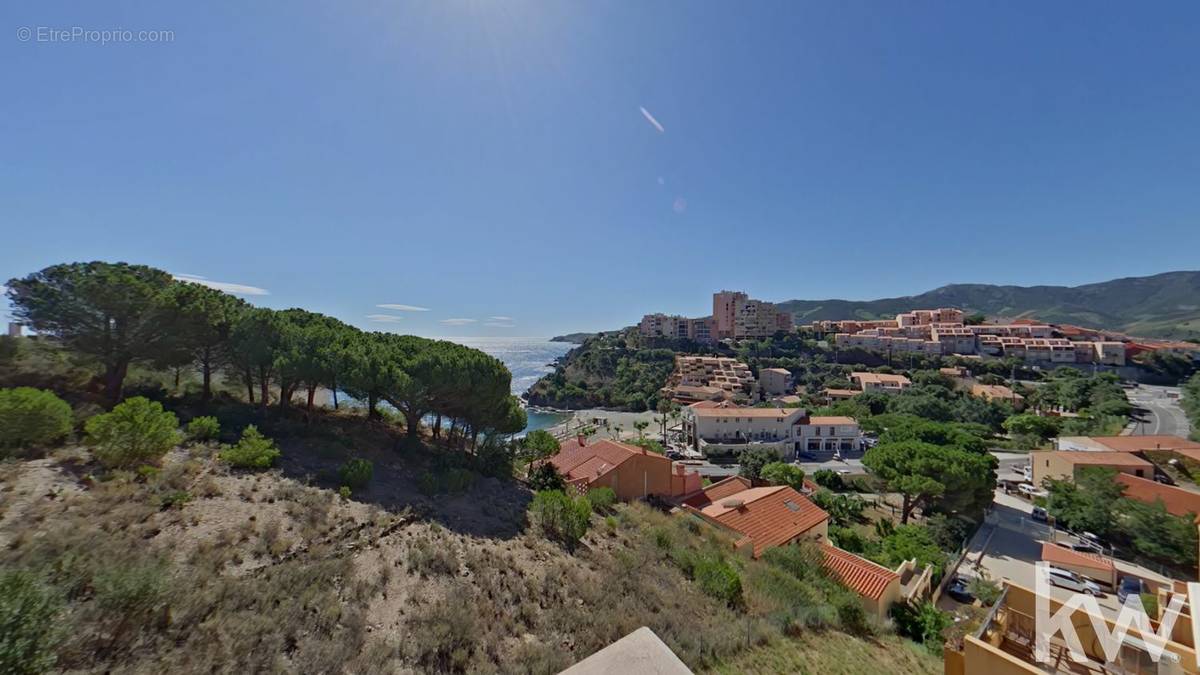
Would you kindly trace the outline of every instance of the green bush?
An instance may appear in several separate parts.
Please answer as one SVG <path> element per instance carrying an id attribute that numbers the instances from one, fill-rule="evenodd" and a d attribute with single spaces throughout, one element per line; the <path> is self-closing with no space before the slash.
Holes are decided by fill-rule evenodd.
<path id="1" fill-rule="evenodd" d="M 58 617 L 62 606 L 59 596 L 31 573 L 20 571 L 0 572 L 0 673 L 19 675 L 32 675 L 50 670 L 55 664 L 57 646 L 62 636 Z"/>
<path id="2" fill-rule="evenodd" d="M 133 397 L 113 408 L 111 412 L 93 417 L 85 425 L 89 443 L 93 446 L 96 457 L 106 466 L 112 468 L 123 468 L 159 460 L 169 449 L 179 443 L 178 421 L 174 414 L 163 410 L 162 404 L 142 397 Z"/>
<path id="3" fill-rule="evenodd" d="M 272 440 L 262 435 L 257 429 L 255 425 L 250 425 L 245 428 L 239 441 L 236 445 L 227 448 L 220 453 L 220 458 L 236 468 L 263 469 L 270 468 L 281 455 L 280 449 L 276 448 Z"/>
<path id="4" fill-rule="evenodd" d="M 824 487 L 830 490 L 839 491 L 846 489 L 841 475 L 832 470 L 824 469 L 820 469 L 813 473 L 813 479 L 819 486 Z"/>
<path id="5" fill-rule="evenodd" d="M 760 477 L 773 485 L 784 485 L 789 486 L 798 491 L 802 490 L 805 473 L 800 467 L 784 462 L 772 462 L 763 466 L 760 472 Z"/>
<path id="6" fill-rule="evenodd" d="M 571 498 L 561 491 L 538 491 L 529 508 L 531 519 L 536 522 L 546 536 L 561 542 L 572 551 L 586 533 L 589 526 L 592 507 L 586 497 Z"/>
<path id="7" fill-rule="evenodd" d="M 51 392 L 27 387 L 0 390 L 0 448 L 20 448 L 50 445 L 66 437 L 73 427 L 73 414 L 69 405 Z"/>
<path id="8" fill-rule="evenodd" d="M 695 580 L 701 591 L 708 595 L 724 602 L 730 606 L 740 606 L 742 599 L 742 586 L 739 574 L 729 563 L 715 556 L 704 556 L 695 561 L 692 571 Z"/>
<path id="9" fill-rule="evenodd" d="M 942 632 L 952 624 L 950 615 L 937 609 L 932 603 L 926 602 L 916 606 L 903 602 L 894 604 L 889 613 L 895 622 L 897 632 L 923 644 L 932 651 L 940 652 L 942 647 Z"/>
<path id="10" fill-rule="evenodd" d="M 479 476 L 471 470 L 459 467 L 437 469 L 433 472 L 425 471 L 418 477 L 417 484 L 418 490 L 426 495 L 447 494 L 466 492 L 472 487 Z"/>
<path id="11" fill-rule="evenodd" d="M 354 458 L 343 464 L 339 469 L 339 476 L 343 485 L 350 487 L 352 489 L 360 489 L 366 486 L 371 480 L 373 476 L 373 464 L 368 460 L 360 458 Z"/>
<path id="12" fill-rule="evenodd" d="M 553 464 L 548 462 L 544 462 L 531 469 L 528 475 L 528 481 L 530 488 L 537 492 L 544 491 L 551 491 L 556 490 L 561 491 L 565 489 L 565 482 Z"/>
<path id="13" fill-rule="evenodd" d="M 599 487 L 588 491 L 587 497 L 593 509 L 598 512 L 605 513 L 610 512 L 617 500 L 616 494 L 612 488 L 606 487 Z"/>
<path id="14" fill-rule="evenodd" d="M 193 442 L 204 443 L 216 440 L 219 436 L 220 432 L 220 424 L 217 418 L 212 416 L 201 416 L 193 419 L 189 422 L 186 428 L 187 437 Z"/>

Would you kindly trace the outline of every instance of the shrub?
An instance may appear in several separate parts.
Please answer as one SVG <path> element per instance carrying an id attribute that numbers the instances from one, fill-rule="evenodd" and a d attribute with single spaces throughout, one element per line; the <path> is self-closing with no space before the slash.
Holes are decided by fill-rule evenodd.
<path id="1" fill-rule="evenodd" d="M 612 488 L 606 487 L 599 487 L 588 491 L 587 496 L 588 500 L 595 511 L 606 513 L 610 512 L 617 499 L 616 495 Z"/>
<path id="2" fill-rule="evenodd" d="M 552 491 L 556 490 L 561 491 L 565 489 L 565 484 L 561 476 L 553 464 L 547 462 L 543 462 L 529 471 L 528 478 L 529 487 L 535 491 Z"/>
<path id="3" fill-rule="evenodd" d="M 760 473 L 760 477 L 773 485 L 784 485 L 789 486 L 798 491 L 802 490 L 805 475 L 802 469 L 794 465 L 783 462 L 772 462 L 763 466 Z"/>
<path id="4" fill-rule="evenodd" d="M 837 491 L 845 489 L 844 482 L 840 474 L 828 469 L 820 469 L 813 473 L 813 480 L 820 486 L 832 490 Z"/>
<path id="5" fill-rule="evenodd" d="M 924 644 L 933 651 L 940 652 L 942 644 L 942 632 L 952 624 L 950 615 L 937 609 L 932 603 L 926 602 L 916 606 L 903 602 L 894 604 L 890 612 L 898 632 L 916 641 Z"/>
<path id="6" fill-rule="evenodd" d="M 281 455 L 272 440 L 262 435 L 257 429 L 255 425 L 250 425 L 245 428 L 239 441 L 236 445 L 227 448 L 220 453 L 220 458 L 236 468 L 263 469 L 270 468 Z"/>
<path id="7" fill-rule="evenodd" d="M 571 551 L 586 533 L 589 525 L 592 507 L 586 497 L 571 498 L 561 491 L 539 491 L 529 506 L 530 516 L 540 527 L 546 536 L 561 542 Z"/>
<path id="8" fill-rule="evenodd" d="M 156 461 L 179 442 L 178 421 L 174 414 L 163 410 L 162 404 L 140 397 L 133 397 L 113 408 L 111 412 L 93 417 L 87 421 L 85 428 L 90 442 L 98 459 L 108 468 L 121 468 Z"/>
<path id="9" fill-rule="evenodd" d="M 980 600 L 985 607 L 989 607 L 994 604 L 1002 593 L 1000 585 L 993 581 L 984 574 L 971 580 L 968 585 L 968 589 L 970 593 Z"/>
<path id="10" fill-rule="evenodd" d="M 192 495 L 188 492 L 184 490 L 176 490 L 163 495 L 159 499 L 160 508 L 166 509 L 174 507 L 181 507 L 192 499 Z"/>
<path id="11" fill-rule="evenodd" d="M 739 573 L 727 562 L 714 556 L 704 556 L 695 561 L 692 571 L 694 578 L 701 591 L 733 607 L 740 606 L 742 598 L 742 587 Z"/>
<path id="12" fill-rule="evenodd" d="M 535 430 L 528 433 L 520 442 L 523 456 L 530 462 L 552 456 L 559 451 L 560 445 L 556 438 L 545 430 Z"/>
<path id="13" fill-rule="evenodd" d="M 62 636 L 58 619 L 61 608 L 61 599 L 34 575 L 23 571 L 0 572 L 0 673 L 20 675 L 45 672 L 55 665 L 57 645 Z"/>
<path id="14" fill-rule="evenodd" d="M 73 412 L 68 404 L 51 392 L 27 387 L 0 390 L 0 448 L 19 448 L 50 445 L 66 437 L 73 427 Z"/>
<path id="15" fill-rule="evenodd" d="M 350 487 L 346 485 L 340 486 L 338 491 L 340 496 L 347 501 L 352 495 L 352 491 Z"/>
<path id="16" fill-rule="evenodd" d="M 218 419 L 212 416 L 203 416 L 192 419 L 188 424 L 186 430 L 189 440 L 199 443 L 204 443 L 216 440 L 219 436 L 220 432 L 220 425 Z"/>
<path id="17" fill-rule="evenodd" d="M 365 487 L 371 480 L 373 476 L 373 464 L 368 460 L 360 458 L 354 458 L 342 465 L 339 469 L 339 476 L 343 485 L 350 487 L 352 489 L 359 489 Z"/>

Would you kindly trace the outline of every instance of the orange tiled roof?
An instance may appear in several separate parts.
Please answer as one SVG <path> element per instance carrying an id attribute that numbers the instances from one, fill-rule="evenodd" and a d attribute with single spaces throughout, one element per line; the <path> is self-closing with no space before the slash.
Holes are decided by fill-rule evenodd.
<path id="1" fill-rule="evenodd" d="M 854 425 L 858 423 L 854 418 L 845 416 L 814 416 L 808 418 L 809 424 L 814 425 Z"/>
<path id="2" fill-rule="evenodd" d="M 1049 542 L 1043 542 L 1041 558 L 1045 562 L 1084 567 L 1100 570 L 1110 573 L 1115 569 L 1112 559 L 1092 553 L 1078 551 Z"/>
<path id="3" fill-rule="evenodd" d="M 684 498 L 682 503 L 696 508 L 702 507 L 748 489 L 752 487 L 752 482 L 748 479 L 735 475 L 716 482 Z"/>
<path id="4" fill-rule="evenodd" d="M 1196 442 L 1172 435 L 1146 435 L 1144 436 L 1127 436 L 1091 437 L 1093 441 L 1110 448 L 1115 451 L 1132 452 L 1161 449 L 1167 450 L 1171 449 L 1188 448 L 1200 449 L 1200 442 Z"/>
<path id="5" fill-rule="evenodd" d="M 1069 461 L 1074 465 L 1085 464 L 1107 466 L 1124 466 L 1140 468 L 1151 468 L 1153 464 L 1131 453 L 1111 451 L 1049 451 L 1044 453 L 1036 453 L 1034 457 L 1052 456 Z"/>
<path id="6" fill-rule="evenodd" d="M 863 596 L 877 601 L 893 581 L 897 581 L 899 577 L 895 572 L 875 563 L 828 544 L 822 544 L 823 562 L 825 567 L 846 586 Z"/>
<path id="7" fill-rule="evenodd" d="M 594 441 L 581 446 L 576 438 L 562 444 L 560 451 L 548 460 L 568 482 L 583 479 L 590 481 L 609 472 L 633 456 L 645 454 L 669 463 L 669 459 L 653 453 L 647 453 L 640 448 L 605 439 Z"/>
<path id="8" fill-rule="evenodd" d="M 1169 513 L 1178 516 L 1182 516 L 1190 514 L 1200 514 L 1200 493 L 1195 492 L 1126 474 L 1118 474 L 1116 480 L 1124 485 L 1124 496 L 1143 502 L 1152 504 L 1159 500 L 1163 502 L 1164 506 Z"/>
<path id="9" fill-rule="evenodd" d="M 759 557 L 765 549 L 790 542 L 828 519 L 828 514 L 791 487 L 782 486 L 745 489 L 700 509 L 701 514 L 729 529 L 743 534 L 753 542 L 753 557 Z"/>

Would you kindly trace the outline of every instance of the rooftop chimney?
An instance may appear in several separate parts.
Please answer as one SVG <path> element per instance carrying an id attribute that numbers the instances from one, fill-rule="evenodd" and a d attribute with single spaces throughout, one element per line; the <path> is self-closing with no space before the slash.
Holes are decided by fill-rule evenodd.
<path id="1" fill-rule="evenodd" d="M 743 500 L 739 499 L 728 499 L 721 502 L 721 506 L 728 508 L 733 508 L 738 509 L 742 508 L 744 504 Z"/>
<path id="2" fill-rule="evenodd" d="M 576 438 L 578 443 L 581 447 L 586 445 L 586 436 L 582 432 L 578 433 Z"/>

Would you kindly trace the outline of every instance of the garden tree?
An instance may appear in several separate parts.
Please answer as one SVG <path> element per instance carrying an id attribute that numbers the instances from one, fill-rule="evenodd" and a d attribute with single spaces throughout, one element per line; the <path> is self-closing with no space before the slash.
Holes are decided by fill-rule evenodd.
<path id="1" fill-rule="evenodd" d="M 184 357 L 194 363 L 202 378 L 202 401 L 209 401 L 212 396 L 212 375 L 226 364 L 229 357 L 229 342 L 233 328 L 242 314 L 250 308 L 247 303 L 226 293 L 194 283 L 176 283 L 172 296 L 180 313 L 180 339 L 176 346 L 185 352 Z"/>
<path id="2" fill-rule="evenodd" d="M 883 538 L 876 560 L 892 570 L 907 560 L 916 559 L 918 565 L 933 565 L 935 578 L 940 577 L 941 569 L 945 562 L 946 556 L 926 527 L 915 525 L 901 525 L 894 529 Z"/>
<path id="3" fill-rule="evenodd" d="M 638 432 L 639 440 L 645 439 L 645 431 L 649 426 L 650 423 L 648 421 L 640 420 L 639 421 L 635 421 L 633 425 Z"/>
<path id="4" fill-rule="evenodd" d="M 1197 529 L 1195 523 L 1196 514 L 1192 513 L 1184 516 L 1175 516 L 1168 512 L 1161 500 L 1149 504 L 1125 498 L 1117 509 L 1120 514 L 1119 529 L 1123 536 L 1132 542 L 1134 548 L 1140 553 L 1153 559 L 1193 570 L 1197 563 Z"/>
<path id="5" fill-rule="evenodd" d="M 1114 510 L 1123 493 L 1123 485 L 1115 480 L 1116 470 L 1101 467 L 1083 467 L 1076 472 L 1074 481 L 1049 479 L 1044 486 L 1048 490 L 1047 509 L 1057 522 L 1075 531 L 1088 531 L 1104 537 L 1114 530 L 1115 524 Z"/>
<path id="6" fill-rule="evenodd" d="M 760 477 L 773 485 L 785 485 L 793 488 L 798 491 L 802 489 L 805 475 L 802 469 L 791 464 L 776 461 L 764 465 L 760 471 Z"/>
<path id="7" fill-rule="evenodd" d="M 521 446 L 528 461 L 535 461 L 557 454 L 560 448 L 560 444 L 554 436 L 545 430 L 536 430 L 528 432 L 521 441 Z"/>
<path id="8" fill-rule="evenodd" d="M 663 444 L 667 443 L 667 437 L 666 433 L 669 419 L 673 419 L 678 414 L 679 406 L 666 397 L 659 399 L 656 408 L 660 416 L 661 440 Z"/>
<path id="9" fill-rule="evenodd" d="M 983 435 L 986 431 L 975 426 L 962 424 L 936 422 L 909 415 L 887 414 L 864 421 L 863 428 L 880 433 L 880 443 L 908 441 L 917 441 L 938 445 L 954 446 L 973 453 L 986 453 L 988 444 Z"/>
<path id="10" fill-rule="evenodd" d="M 296 389 L 302 386 L 307 389 L 306 410 L 311 411 L 314 405 L 316 390 L 323 385 L 332 386 L 341 361 L 340 348 L 349 338 L 342 335 L 356 333 L 356 329 L 328 316 L 297 309 L 289 309 L 274 313 L 279 329 L 279 340 L 275 363 L 278 374 L 280 393 L 280 407 L 285 407 L 289 404 Z"/>
<path id="11" fill-rule="evenodd" d="M 180 312 L 171 295 L 177 284 L 167 272 L 144 266 L 121 263 L 91 262 L 54 265 L 21 279 L 10 280 L 7 285 L 14 317 L 42 335 L 52 337 L 73 350 L 96 358 L 104 366 L 103 383 L 106 399 L 113 406 L 121 400 L 124 380 L 129 367 L 133 362 L 162 360 L 177 357 Z"/>
<path id="12" fill-rule="evenodd" d="M 759 479 L 764 466 L 778 459 L 778 455 L 774 452 L 765 448 L 748 448 L 740 452 L 738 457 L 739 469 L 739 475 L 752 480 Z"/>
<path id="13" fill-rule="evenodd" d="M 887 484 L 889 490 L 902 494 L 901 524 L 907 523 L 915 507 L 936 508 L 940 511 L 974 514 L 990 503 L 995 480 L 994 471 L 996 460 L 992 455 L 971 452 L 952 446 L 941 446 L 914 440 L 882 442 L 868 451 L 863 459 L 863 464 L 876 476 Z"/>
<path id="14" fill-rule="evenodd" d="M 1059 428 L 1058 417 L 1046 417 L 1025 413 L 1010 417 L 1004 421 L 1003 428 L 1011 435 L 1025 435 L 1036 436 L 1040 441 L 1052 437 L 1057 436 Z"/>

